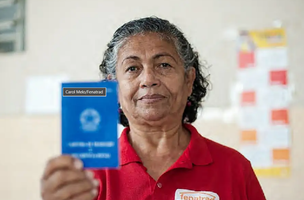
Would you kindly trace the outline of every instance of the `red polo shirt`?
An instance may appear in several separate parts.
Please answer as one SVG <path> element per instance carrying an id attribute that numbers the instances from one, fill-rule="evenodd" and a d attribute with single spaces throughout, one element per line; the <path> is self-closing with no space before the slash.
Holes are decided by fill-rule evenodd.
<path id="1" fill-rule="evenodd" d="M 97 200 L 220 200 L 265 200 L 263 192 L 248 160 L 238 152 L 232 149 L 212 141 L 201 136 L 193 126 L 187 124 L 183 125 L 191 132 L 191 139 L 187 148 L 177 161 L 156 181 L 148 174 L 139 157 L 128 141 L 128 136 L 129 128 L 124 129 L 120 138 L 121 168 L 117 170 L 111 169 L 95 171 L 96 176 L 100 181 L 100 190 Z"/>

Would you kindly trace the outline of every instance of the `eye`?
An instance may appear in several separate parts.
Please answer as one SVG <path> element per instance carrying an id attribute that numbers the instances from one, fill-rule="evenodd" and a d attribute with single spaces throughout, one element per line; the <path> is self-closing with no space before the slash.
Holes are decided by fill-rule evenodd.
<path id="1" fill-rule="evenodd" d="M 163 68 L 167 68 L 172 66 L 171 65 L 167 63 L 162 63 L 159 65 Z"/>
<path id="2" fill-rule="evenodd" d="M 133 72 L 137 70 L 137 67 L 133 66 L 129 67 L 128 67 L 126 71 L 127 72 Z"/>

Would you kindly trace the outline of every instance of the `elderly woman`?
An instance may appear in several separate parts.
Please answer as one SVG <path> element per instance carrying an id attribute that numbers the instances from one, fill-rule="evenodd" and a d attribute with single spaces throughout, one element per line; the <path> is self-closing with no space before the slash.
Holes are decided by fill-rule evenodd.
<path id="1" fill-rule="evenodd" d="M 198 55 L 178 28 L 166 20 L 154 17 L 150 17 L 128 22 L 122 26 L 116 31 L 105 52 L 100 69 L 102 73 L 107 79 L 117 80 L 119 84 L 120 122 L 126 127 L 120 137 L 120 146 L 121 166 L 119 170 L 110 169 L 90 171 L 83 170 L 81 161 L 65 155 L 49 160 L 42 178 L 42 196 L 44 200 L 89 200 L 93 199 L 102 200 L 217 200 L 265 200 L 264 194 L 253 171 L 249 161 L 236 151 L 201 136 L 191 124 L 196 120 L 197 110 L 201 105 L 201 100 L 206 94 L 208 82 L 202 72 Z"/>

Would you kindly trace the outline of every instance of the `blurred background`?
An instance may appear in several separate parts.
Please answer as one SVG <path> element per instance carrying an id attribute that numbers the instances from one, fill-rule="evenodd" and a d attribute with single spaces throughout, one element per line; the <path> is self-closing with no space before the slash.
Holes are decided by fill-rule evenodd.
<path id="1" fill-rule="evenodd" d="M 39 180 L 47 160 L 52 157 L 60 154 L 60 81 L 100 81 L 99 68 L 103 53 L 115 30 L 127 21 L 153 15 L 167 19 L 178 26 L 201 55 L 201 59 L 207 61 L 205 73 L 210 75 L 211 86 L 209 95 L 204 102 L 204 108 L 200 113 L 195 125 L 202 135 L 238 150 L 242 149 L 243 137 L 240 133 L 239 117 L 240 113 L 238 95 L 241 89 L 238 79 L 239 67 L 238 52 L 239 30 L 260 30 L 282 28 L 286 34 L 288 84 L 285 88 L 287 92 L 288 102 L 285 106 L 288 110 L 288 133 L 286 138 L 276 139 L 285 142 L 289 151 L 288 155 L 283 156 L 286 160 L 278 165 L 287 169 L 286 174 L 270 169 L 258 177 L 268 199 L 276 200 L 287 199 L 303 199 L 302 195 L 304 174 L 303 144 L 304 136 L 304 82 L 303 78 L 304 72 L 303 62 L 304 54 L 304 0 L 257 0 L 253 1 L 235 0 L 222 1 L 218 0 L 190 0 L 186 1 L 176 0 L 159 0 L 149 1 L 131 0 L 127 1 L 117 0 L 18 0 L 14 1 L 0 0 L 0 153 L 1 157 L 0 168 L 0 200 L 18 200 L 23 199 L 40 200 Z M 254 155 L 255 163 L 263 162 L 262 151 Z M 251 77 L 259 83 L 260 77 Z M 263 111 L 257 116 L 263 119 Z"/>

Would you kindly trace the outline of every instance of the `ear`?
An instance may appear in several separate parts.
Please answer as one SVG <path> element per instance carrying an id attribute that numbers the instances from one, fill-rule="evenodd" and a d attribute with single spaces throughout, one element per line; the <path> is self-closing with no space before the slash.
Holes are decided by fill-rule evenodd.
<path id="1" fill-rule="evenodd" d="M 108 74 L 106 79 L 108 80 L 112 80 L 112 75 L 110 74 Z"/>
<path id="2" fill-rule="evenodd" d="M 193 84 L 196 77 L 196 71 L 194 67 L 190 67 L 187 71 L 186 82 L 188 90 L 188 94 L 186 95 L 190 96 L 192 92 L 193 88 Z"/>
<path id="3" fill-rule="evenodd" d="M 122 100 L 121 97 L 122 97 L 121 93 L 121 89 L 119 83 L 118 86 L 117 90 L 119 91 L 117 91 L 118 95 L 118 104 L 120 104 L 121 109 L 122 107 L 122 103 L 121 105 Z"/>

